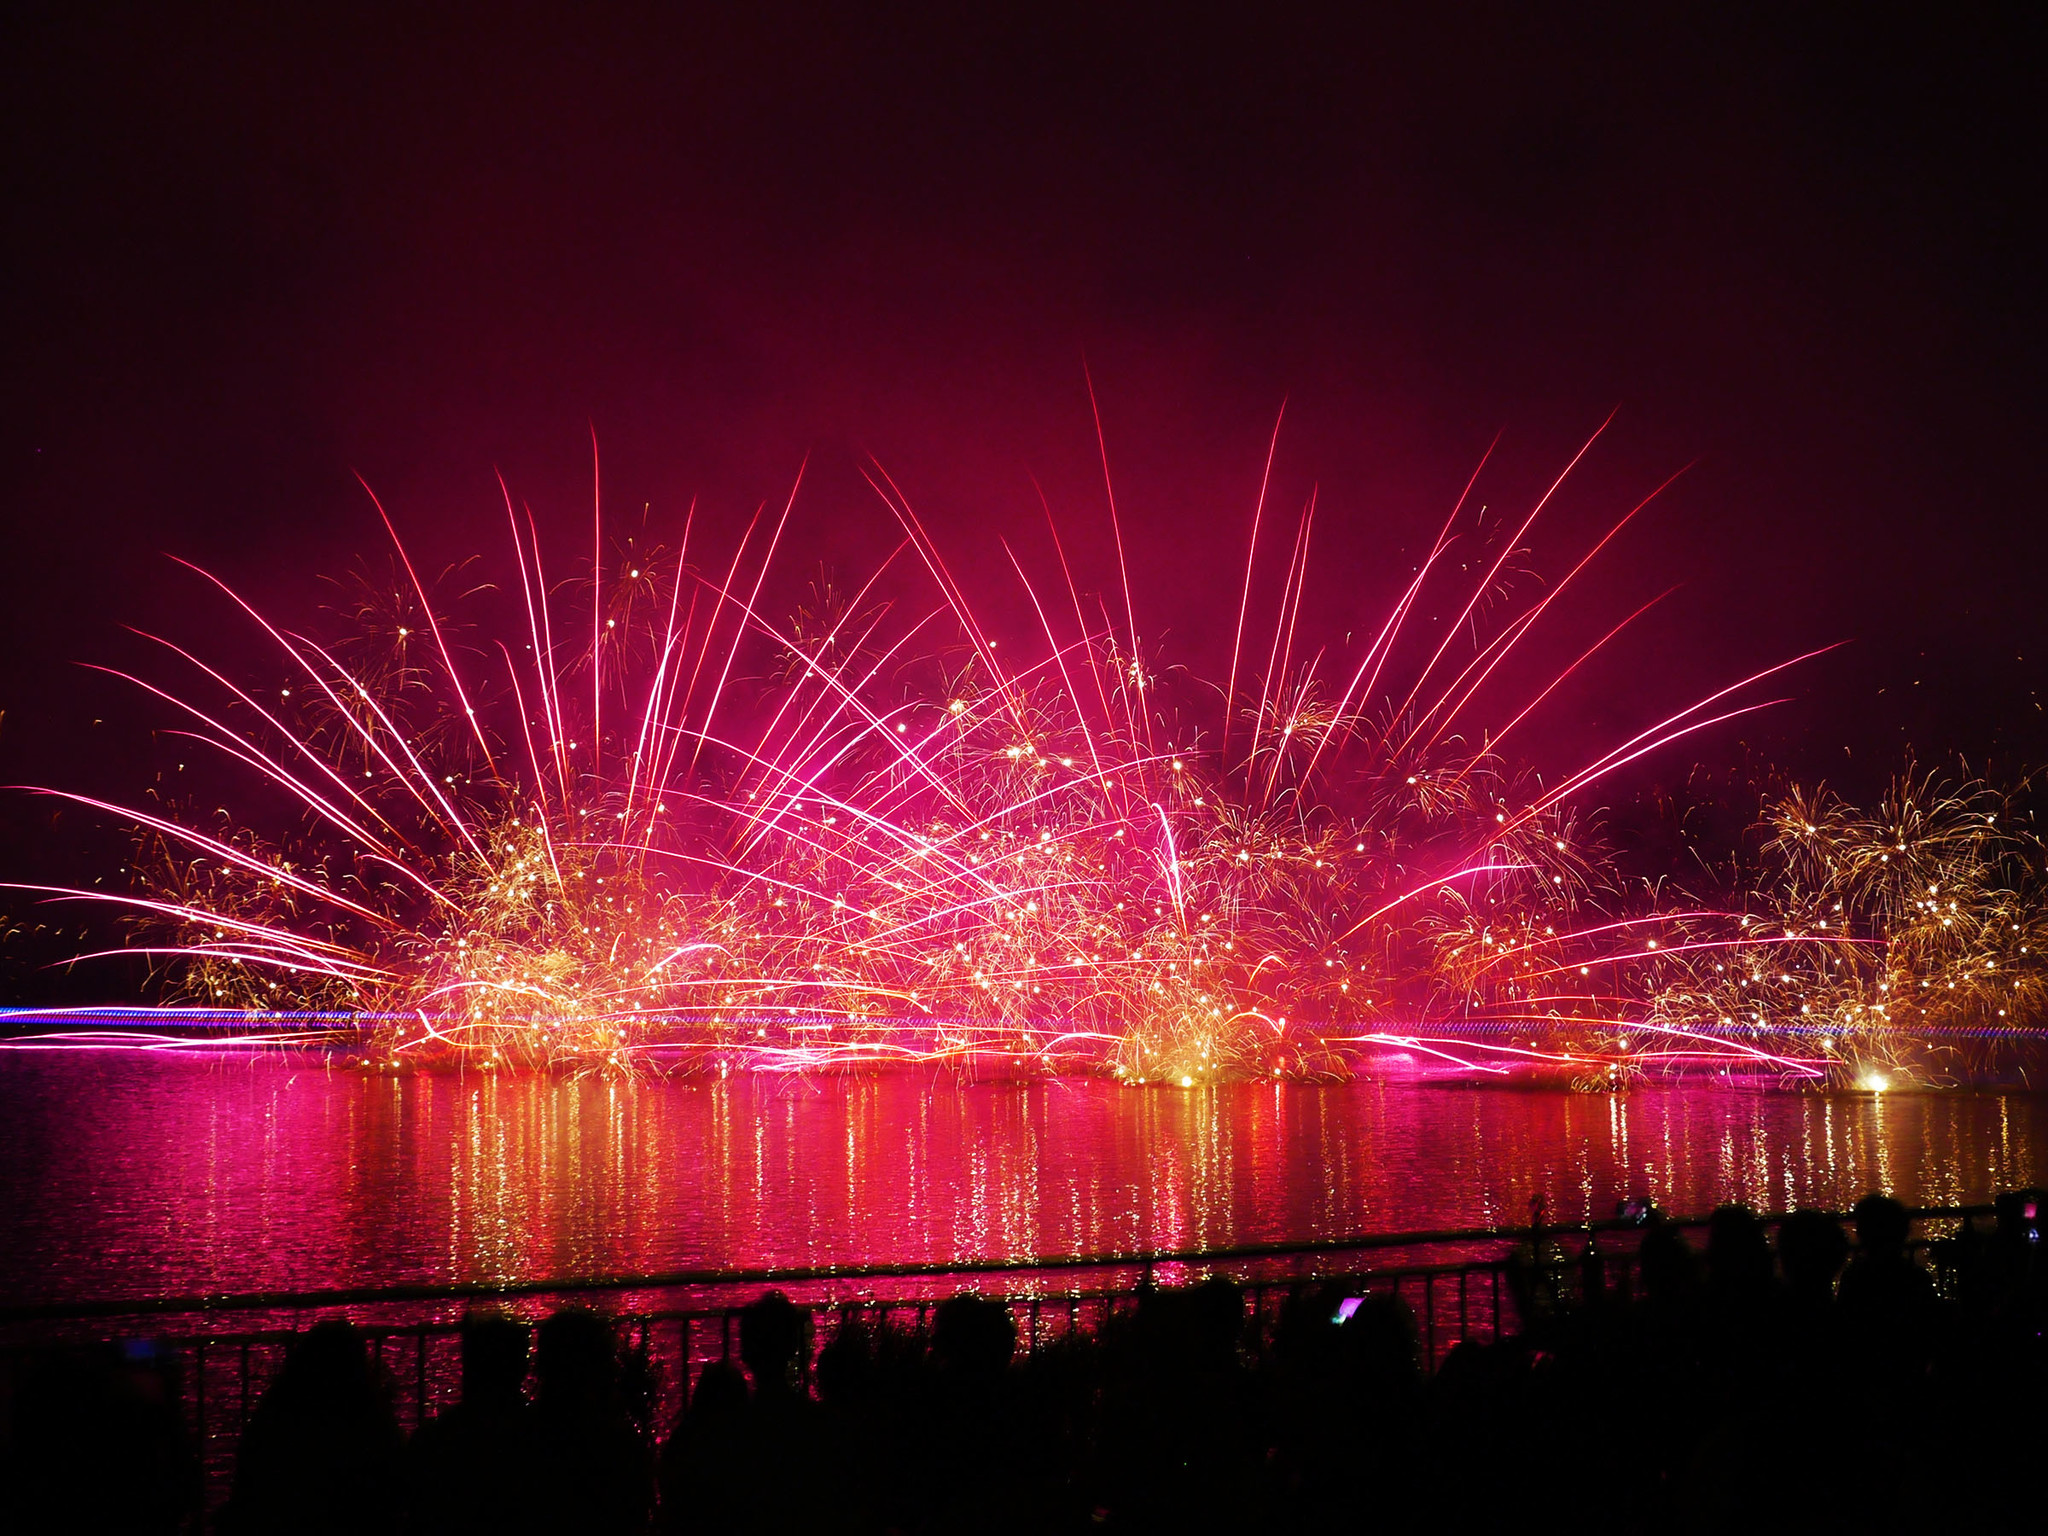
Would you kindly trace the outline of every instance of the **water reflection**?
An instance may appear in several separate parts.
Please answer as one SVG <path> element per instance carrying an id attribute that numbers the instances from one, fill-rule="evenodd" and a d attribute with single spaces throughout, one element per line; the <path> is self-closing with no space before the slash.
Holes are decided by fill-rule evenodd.
<path id="1" fill-rule="evenodd" d="M 1095 1082 L 969 1086 L 895 1078 L 826 1082 L 366 1078 L 299 1062 L 0 1057 L 0 1097 L 11 1153 L 0 1165 L 0 1294 L 11 1300 L 96 1294 L 580 1275 L 741 1264 L 954 1259 L 1205 1245 L 1523 1220 L 1537 1195 L 1559 1219 L 1605 1215 L 1634 1192 L 1686 1213 L 1739 1199 L 1764 1208 L 1845 1203 L 1879 1185 L 1927 1204 L 1961 1201 L 2039 1181 L 2048 1103 L 2031 1096 L 1827 1098 L 1693 1088 L 1598 1096 L 1452 1089 L 1367 1081 L 1336 1087 L 1254 1084 L 1208 1091 L 1130 1091 Z"/>

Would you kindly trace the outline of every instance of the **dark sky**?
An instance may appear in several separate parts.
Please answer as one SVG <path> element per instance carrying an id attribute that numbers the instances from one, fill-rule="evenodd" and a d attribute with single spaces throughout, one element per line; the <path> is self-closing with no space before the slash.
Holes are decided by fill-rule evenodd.
<path id="1" fill-rule="evenodd" d="M 1621 412 L 1534 553 L 1555 574 L 1599 525 L 1676 467 L 1699 464 L 1591 577 L 1553 652 L 1676 581 L 1685 585 L 1558 714 L 1543 750 L 1567 752 L 1738 673 L 1829 640 L 1855 644 L 1799 675 L 1799 699 L 1750 736 L 1807 772 L 1869 772 L 1916 745 L 2040 758 L 2042 522 L 2044 25 L 2040 8 L 1413 7 L 1411 16 L 1253 6 L 1203 19 L 1123 8 L 750 8 L 144 7 L 14 4 L 0 25 L 5 140 L 0 352 L 0 777 L 135 791 L 154 714 L 70 663 L 134 657 L 123 620 L 226 635 L 163 551 L 207 562 L 293 615 L 379 531 L 351 472 L 368 477 L 431 564 L 499 545 L 494 466 L 563 538 L 582 538 L 595 424 L 610 507 L 672 526 L 693 494 L 726 529 L 813 458 L 791 550 L 857 564 L 885 526 L 856 469 L 871 452 L 905 484 L 977 581 L 1000 585 L 999 531 L 1038 539 L 1035 475 L 1101 575 L 1103 506 L 1082 361 L 1093 371 L 1141 585 L 1141 622 L 1194 662 L 1212 662 L 1275 409 L 1290 400 L 1275 485 L 1287 512 L 1320 484 L 1319 621 L 1335 629 L 1378 612 L 1494 434 L 1505 434 L 1481 499 L 1520 507 L 1613 407 Z M 47 865 L 50 829 L 16 804 L 0 810 L 0 853 L 21 869 Z"/>

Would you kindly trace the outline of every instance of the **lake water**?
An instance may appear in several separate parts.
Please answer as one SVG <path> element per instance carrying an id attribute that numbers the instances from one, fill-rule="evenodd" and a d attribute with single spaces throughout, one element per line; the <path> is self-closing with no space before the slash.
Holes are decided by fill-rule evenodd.
<path id="1" fill-rule="evenodd" d="M 0 1052 L 0 1302 L 421 1281 L 551 1278 L 717 1266 L 980 1259 L 1285 1240 L 1525 1221 L 1535 1195 L 1561 1220 L 1611 1215 L 1618 1199 L 1640 1193 L 1686 1215 L 1735 1199 L 1766 1210 L 1813 1202 L 1840 1208 L 1874 1187 L 1920 1204 L 1972 1201 L 2043 1180 L 2048 1098 L 2018 1094 L 1824 1096 L 1708 1087 L 1646 1087 L 1608 1096 L 1366 1081 L 1330 1087 L 1257 1083 L 1191 1091 L 1126 1089 L 1098 1081 L 972 1085 L 902 1076 L 851 1080 L 737 1079 L 707 1082 L 365 1076 L 311 1060 Z"/>

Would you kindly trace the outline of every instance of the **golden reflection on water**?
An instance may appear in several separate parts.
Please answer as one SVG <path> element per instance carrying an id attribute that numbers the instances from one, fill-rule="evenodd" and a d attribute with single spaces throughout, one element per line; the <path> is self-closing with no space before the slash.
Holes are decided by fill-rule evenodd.
<path id="1" fill-rule="evenodd" d="M 1738 1199 L 1761 1208 L 1847 1204 L 1876 1186 L 1916 1203 L 1957 1203 L 2040 1182 L 2048 1100 L 2024 1095 L 1825 1097 L 1689 1087 L 1602 1095 L 1493 1091 L 1368 1081 L 1330 1087 L 1261 1083 L 1192 1091 L 1130 1090 L 1095 1082 L 968 1086 L 900 1077 L 843 1081 L 369 1077 L 278 1062 L 0 1060 L 0 1111 L 10 1118 L 14 1154 L 0 1163 L 0 1292 L 10 1299 L 149 1290 L 221 1290 L 630 1273 L 740 1265 L 916 1261 L 1172 1248 L 1524 1221 L 1536 1196 L 1559 1221 L 1605 1216 L 1631 1194 L 1683 1213 Z"/>

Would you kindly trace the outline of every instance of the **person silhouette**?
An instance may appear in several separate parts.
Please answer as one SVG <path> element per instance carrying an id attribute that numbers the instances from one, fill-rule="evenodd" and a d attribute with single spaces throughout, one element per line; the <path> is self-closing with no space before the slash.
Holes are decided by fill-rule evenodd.
<path id="1" fill-rule="evenodd" d="M 173 1536 L 199 1506 L 202 1487 L 198 1457 L 179 1410 L 180 1377 L 177 1354 L 146 1338 L 113 1344 L 17 1355 L 13 1361 L 11 1401 L 0 1407 L 0 1528 L 26 1536 L 83 1530 Z"/>
<path id="2" fill-rule="evenodd" d="M 1009 1421 L 1008 1373 L 1017 1343 L 1015 1320 L 1006 1304 L 970 1293 L 949 1297 L 935 1312 L 931 1345 L 931 1416 L 923 1437 L 930 1457 L 928 1528 L 946 1531 L 1005 1531 L 1017 1528 L 1022 1515 L 1020 1477 L 1014 1463 L 1017 1438 Z"/>
<path id="3" fill-rule="evenodd" d="M 1868 1345 L 1894 1351 L 1919 1347 L 1937 1296 L 1930 1274 L 1907 1253 L 1911 1218 L 1906 1208 L 1896 1200 L 1875 1192 L 1858 1201 L 1852 1212 L 1857 1234 L 1857 1249 L 1842 1277 L 1838 1297 L 1844 1316 Z"/>
<path id="4" fill-rule="evenodd" d="M 1720 1305 L 1752 1302 L 1771 1290 L 1773 1279 L 1773 1260 L 1765 1228 L 1754 1212 L 1741 1205 L 1724 1205 L 1715 1210 L 1709 1220 L 1706 1256 L 1707 1285 L 1710 1294 Z"/>
<path id="5" fill-rule="evenodd" d="M 825 1444 L 825 1463 L 820 1475 L 834 1490 L 833 1498 L 848 1511 L 853 1525 L 865 1529 L 877 1525 L 878 1484 L 890 1450 L 874 1331 L 850 1310 L 842 1314 L 831 1339 L 818 1353 L 816 1368 L 820 1428 Z"/>
<path id="6" fill-rule="evenodd" d="M 1836 1283 L 1849 1256 L 1849 1243 L 1838 1219 L 1829 1213 L 1809 1209 L 1794 1211 L 1781 1225 L 1779 1236 L 1779 1260 L 1791 1299 L 1802 1319 L 1824 1314 L 1834 1301 Z"/>
<path id="7" fill-rule="evenodd" d="M 459 1402 L 423 1425 L 415 1435 L 409 1454 L 409 1530 L 424 1536 L 482 1536 L 486 1533 L 516 1533 L 534 1530 L 533 1468 L 536 1451 L 534 1416 L 524 1394 L 530 1338 L 527 1326 L 503 1316 L 475 1316 L 464 1321 L 461 1337 L 462 1396 Z"/>
<path id="8" fill-rule="evenodd" d="M 392 1531 L 398 1523 L 402 1439 L 387 1389 L 372 1366 L 361 1334 L 346 1320 L 319 1322 L 293 1343 L 280 1373 L 262 1395 L 240 1444 L 231 1496 L 220 1517 L 219 1529 L 230 1536 L 267 1536 L 271 1533 L 317 1536 Z"/>
<path id="9" fill-rule="evenodd" d="M 742 1529 L 756 1531 L 814 1530 L 849 1514 L 843 1506 L 828 1507 L 821 1484 L 823 1449 L 816 1404 L 809 1399 L 804 1380 L 811 1335 L 809 1317 L 778 1290 L 771 1290 L 742 1311 L 740 1325 L 741 1359 L 752 1382 L 735 1464 L 741 1491 Z"/>
<path id="10" fill-rule="evenodd" d="M 748 1399 L 747 1380 L 738 1367 L 723 1360 L 707 1363 L 662 1448 L 659 1463 L 660 1504 L 657 1528 L 665 1536 L 683 1536 L 687 1533 L 736 1531 L 744 1527 L 744 1491 L 736 1475 L 744 1448 Z"/>
<path id="11" fill-rule="evenodd" d="M 543 1529 L 615 1534 L 645 1530 L 654 1502 L 653 1468 L 647 1443 L 625 1400 L 617 1340 L 611 1321 L 586 1308 L 563 1308 L 540 1325 L 536 1353 L 534 1513 Z"/>

